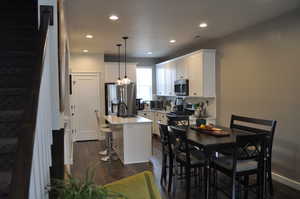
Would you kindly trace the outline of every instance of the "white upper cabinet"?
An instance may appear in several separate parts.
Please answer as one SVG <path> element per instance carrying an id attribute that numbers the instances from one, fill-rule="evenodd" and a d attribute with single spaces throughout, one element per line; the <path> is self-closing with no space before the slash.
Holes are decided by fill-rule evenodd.
<path id="1" fill-rule="evenodd" d="M 159 64 L 157 65 L 156 66 L 156 83 L 157 95 L 165 95 L 165 69 L 164 64 Z"/>
<path id="2" fill-rule="evenodd" d="M 165 75 L 166 83 L 166 90 L 165 94 L 169 96 L 171 96 L 175 95 L 174 90 L 174 83 L 176 79 L 176 66 L 174 62 L 171 62 L 167 63 L 165 67 L 166 67 Z"/>
<path id="3" fill-rule="evenodd" d="M 215 55 L 216 51 L 212 49 L 203 49 L 181 57 L 158 64 L 157 65 L 156 77 L 157 87 L 157 95 L 166 95 L 170 96 L 174 95 L 174 81 L 177 79 L 189 79 L 189 96 L 198 97 L 216 97 L 216 93 L 215 60 Z"/>
<path id="4" fill-rule="evenodd" d="M 186 57 L 183 57 L 179 59 L 174 61 L 176 66 L 176 80 L 181 79 L 188 79 L 189 73 L 189 69 L 187 59 Z"/>
<path id="5" fill-rule="evenodd" d="M 156 67 L 156 79 L 157 95 L 167 96 L 171 96 L 174 95 L 174 83 L 176 79 L 176 66 L 175 64 L 170 62 L 165 62 L 167 63 L 157 64 Z"/>
<path id="6" fill-rule="evenodd" d="M 116 82 L 117 79 L 119 75 L 118 64 L 117 62 L 105 62 L 105 70 L 104 75 L 105 83 L 109 83 Z M 129 79 L 133 82 L 136 82 L 136 63 L 127 63 L 127 75 Z M 123 79 L 125 74 L 125 68 L 124 63 L 121 63 L 120 70 L 120 75 L 121 79 Z"/>

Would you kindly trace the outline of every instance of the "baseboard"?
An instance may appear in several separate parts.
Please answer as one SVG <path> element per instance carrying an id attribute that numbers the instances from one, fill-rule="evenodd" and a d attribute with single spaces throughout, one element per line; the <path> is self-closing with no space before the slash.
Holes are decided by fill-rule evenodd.
<path id="1" fill-rule="evenodd" d="M 289 178 L 282 176 L 276 173 L 272 172 L 272 176 L 273 180 L 274 180 L 288 186 L 300 191 L 300 182 L 298 182 Z"/>

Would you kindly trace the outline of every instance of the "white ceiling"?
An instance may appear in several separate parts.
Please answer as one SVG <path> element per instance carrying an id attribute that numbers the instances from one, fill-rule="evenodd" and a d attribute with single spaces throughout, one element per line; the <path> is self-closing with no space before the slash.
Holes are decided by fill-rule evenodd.
<path id="1" fill-rule="evenodd" d="M 128 45 L 128 51 L 131 56 L 144 57 L 163 57 L 180 49 L 185 48 L 196 42 L 202 42 L 209 39 L 221 37 L 239 30 L 282 14 L 299 6 L 300 0 L 67 0 L 65 5 L 67 16 L 68 30 L 70 37 L 71 52 L 80 52 L 84 49 L 88 49 L 92 53 L 98 53 L 115 54 L 117 51 L 116 44 L 122 41 L 121 36 L 129 36 Z M 107 18 L 112 14 L 116 14 L 121 18 L 115 23 Z M 207 22 L 209 27 L 205 29 L 201 29 L 197 26 L 202 22 Z M 89 40 L 85 38 L 86 33 L 94 35 L 93 39 Z M 178 41 L 174 44 L 168 43 L 170 39 L 175 39 Z M 151 55 L 147 55 L 148 50 L 154 53 Z M 196 34 L 200 36 L 198 39 L 195 38 Z"/>

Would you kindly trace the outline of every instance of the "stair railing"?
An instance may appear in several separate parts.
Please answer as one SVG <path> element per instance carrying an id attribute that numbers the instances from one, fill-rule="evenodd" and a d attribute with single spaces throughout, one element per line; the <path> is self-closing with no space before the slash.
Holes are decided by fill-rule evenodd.
<path id="1" fill-rule="evenodd" d="M 32 172 L 33 164 L 33 158 L 35 150 L 42 150 L 39 152 L 43 155 L 45 149 L 39 148 L 35 142 L 39 142 L 37 138 L 37 134 L 38 126 L 37 124 L 39 112 L 39 108 L 41 108 L 40 99 L 44 97 L 40 95 L 41 89 L 41 84 L 43 80 L 43 74 L 45 71 L 44 65 L 46 54 L 48 33 L 49 31 L 49 26 L 53 24 L 53 6 L 40 6 L 40 24 L 38 32 L 39 37 L 37 45 L 37 51 L 36 64 L 33 70 L 31 86 L 28 103 L 26 105 L 23 119 L 22 124 L 20 124 L 21 132 L 18 136 L 18 146 L 16 154 L 16 160 L 15 165 L 13 169 L 13 174 L 10 189 L 9 199 L 33 199 L 33 197 L 29 196 L 29 192 L 41 192 L 38 190 L 33 190 L 37 188 L 31 186 L 31 180 L 35 177 Z M 50 181 L 50 176 L 42 176 L 46 179 L 48 177 Z M 39 170 L 42 168 L 36 168 L 35 166 L 34 170 Z M 43 195 L 40 199 L 46 198 Z M 42 172 L 40 175 L 44 175 Z M 43 190 L 46 192 L 48 190 Z"/>

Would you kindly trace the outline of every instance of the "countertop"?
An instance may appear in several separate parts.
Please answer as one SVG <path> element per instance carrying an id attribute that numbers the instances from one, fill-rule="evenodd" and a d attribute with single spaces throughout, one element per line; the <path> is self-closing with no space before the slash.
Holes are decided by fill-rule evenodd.
<path id="1" fill-rule="evenodd" d="M 129 124 L 146 123 L 152 123 L 152 120 L 150 120 L 146 118 L 140 116 L 130 117 L 119 117 L 115 115 L 107 115 L 109 116 L 105 116 L 105 118 L 109 123 L 114 125 L 121 124 Z"/>
<path id="2" fill-rule="evenodd" d="M 154 112 L 165 113 L 169 113 L 172 111 L 163 110 L 149 109 L 145 109 L 143 110 L 138 110 L 141 112 Z"/>

